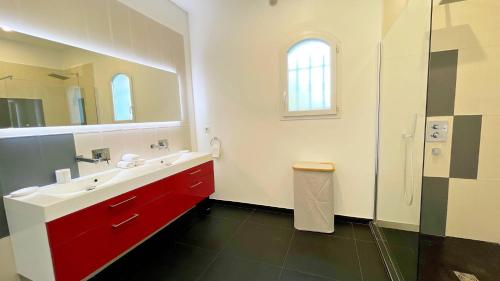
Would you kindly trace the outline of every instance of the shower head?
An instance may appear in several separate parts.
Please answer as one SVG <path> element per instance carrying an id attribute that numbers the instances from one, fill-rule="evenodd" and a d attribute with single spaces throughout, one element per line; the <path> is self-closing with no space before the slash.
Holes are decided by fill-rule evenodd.
<path id="1" fill-rule="evenodd" d="M 278 1 L 279 0 L 270 0 L 269 3 L 272 7 L 273 6 L 277 5 Z"/>
<path id="2" fill-rule="evenodd" d="M 464 0 L 441 0 L 439 3 L 439 5 L 451 4 L 452 3 L 466 1 Z"/>
<path id="3" fill-rule="evenodd" d="M 2 78 L 1 76 L 0 81 L 8 79 L 12 80 L 13 78 L 13 76 L 11 75 L 3 77 Z"/>
<path id="4" fill-rule="evenodd" d="M 62 80 L 66 80 L 70 78 L 70 77 L 63 75 L 55 73 L 52 73 L 48 74 L 48 76 L 58 79 Z"/>

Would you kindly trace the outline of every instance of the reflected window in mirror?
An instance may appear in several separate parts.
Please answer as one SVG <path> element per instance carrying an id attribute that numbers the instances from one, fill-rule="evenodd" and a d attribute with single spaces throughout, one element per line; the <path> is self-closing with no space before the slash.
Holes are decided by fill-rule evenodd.
<path id="1" fill-rule="evenodd" d="M 120 73 L 115 75 L 112 79 L 112 92 L 114 115 L 114 120 L 117 122 L 132 121 L 134 120 L 133 107 L 133 103 L 131 81 L 130 77 L 128 75 Z"/>
<path id="2" fill-rule="evenodd" d="M 0 56 L 0 129 L 10 128 L 72 126 L 126 123 L 140 123 L 180 121 L 182 117 L 179 74 L 170 71 L 85 50 L 79 48 L 16 32 L 5 33 L 0 30 L 0 45 L 2 50 Z"/>

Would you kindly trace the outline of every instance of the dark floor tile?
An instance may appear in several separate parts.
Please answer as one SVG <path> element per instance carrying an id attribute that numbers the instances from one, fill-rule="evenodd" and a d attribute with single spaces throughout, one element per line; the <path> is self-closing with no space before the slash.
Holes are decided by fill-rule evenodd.
<path id="1" fill-rule="evenodd" d="M 381 232 L 382 230 L 383 239 L 388 242 L 389 245 L 393 245 L 410 248 L 417 252 L 418 248 L 419 234 L 418 232 L 407 231 L 395 229 L 387 228 L 380 228 Z"/>
<path id="2" fill-rule="evenodd" d="M 232 256 L 220 255 L 215 261 L 202 276 L 201 281 L 277 281 L 282 268 L 268 264 Z"/>
<path id="3" fill-rule="evenodd" d="M 405 280 L 417 280 L 418 258 L 418 254 L 413 248 L 405 247 L 393 244 L 389 244 L 389 253 L 397 269 L 401 274 Z"/>
<path id="4" fill-rule="evenodd" d="M 122 259 L 126 258 L 124 257 L 121 258 L 90 279 L 90 281 L 127 281 L 131 280 L 131 275 L 136 274 L 134 273 L 142 269 L 137 265 L 133 264 L 133 260 L 126 262 Z"/>
<path id="5" fill-rule="evenodd" d="M 453 274 L 453 270 L 476 275 L 479 280 L 497 280 L 500 275 L 500 245 L 492 243 L 456 238 L 448 237 L 444 238 L 440 237 L 422 236 L 420 245 L 419 270 L 420 280 L 428 281 L 434 276 L 439 276 L 443 280 L 452 280 L 457 277 Z"/>
<path id="6" fill-rule="evenodd" d="M 354 239 L 354 234 L 353 230 L 352 223 L 343 221 L 335 221 L 334 230 L 334 231 L 333 235 L 336 236 L 344 238 Z"/>
<path id="7" fill-rule="evenodd" d="M 363 275 L 363 281 L 391 281 L 387 273 L 378 249 L 375 243 L 370 242 L 366 242 L 357 240 L 356 243 L 361 266 L 361 270 Z"/>
<path id="8" fill-rule="evenodd" d="M 242 226 L 223 252 L 225 254 L 243 257 L 251 259 L 257 260 L 279 266 L 283 265 L 284 260 L 293 231 L 290 229 L 270 227 L 248 222 Z"/>
<path id="9" fill-rule="evenodd" d="M 115 262 L 90 280 L 95 281 L 134 281 L 153 280 L 157 281 L 168 280 L 177 280 L 181 281 L 186 280 L 196 280 L 201 274 L 215 258 L 216 252 L 181 244 L 176 244 L 168 249 L 157 250 L 153 252 L 151 248 L 137 248 Z"/>
<path id="10" fill-rule="evenodd" d="M 165 259 L 169 254 L 176 247 L 175 242 L 176 229 L 170 225 L 153 236 L 149 239 L 126 254 L 114 262 L 90 280 L 97 281 L 118 281 L 141 280 L 139 275 L 146 271 L 153 271 L 148 267 L 151 266 L 158 267 L 157 261 Z"/>
<path id="11" fill-rule="evenodd" d="M 293 228 L 293 214 L 289 214 L 281 212 L 275 212 L 269 211 L 257 210 L 251 214 L 248 221 L 253 223 L 265 225 L 275 227 L 281 227 L 291 229 Z"/>
<path id="12" fill-rule="evenodd" d="M 330 281 L 335 279 L 332 279 L 321 277 L 311 275 L 299 272 L 288 270 L 284 270 L 280 279 L 280 281 Z"/>
<path id="13" fill-rule="evenodd" d="M 339 238 L 331 235 L 300 231 L 296 231 L 286 262 L 286 268 L 316 275 L 331 278 L 340 281 L 354 281 L 361 280 L 361 274 L 354 240 Z"/>
<path id="14" fill-rule="evenodd" d="M 213 261 L 216 255 L 216 252 L 181 244 L 176 244 L 176 247 L 161 259 L 151 262 L 142 272 L 138 272 L 133 276 L 137 278 L 132 280 L 156 280 L 160 281 L 173 280 L 179 281 L 188 280 L 197 280 L 201 275 Z"/>
<path id="15" fill-rule="evenodd" d="M 236 232 L 240 222 L 233 220 L 224 219 L 213 216 L 206 216 L 198 220 L 188 229 L 184 232 L 178 235 L 177 241 L 191 245 L 214 250 L 220 250 L 230 239 Z"/>
<path id="16" fill-rule="evenodd" d="M 248 218 L 254 210 L 249 208 L 233 206 L 231 205 L 225 205 L 220 203 L 216 203 L 211 206 L 211 208 L 210 215 L 213 216 L 228 219 L 236 220 L 241 222 Z"/>
<path id="17" fill-rule="evenodd" d="M 354 234 L 355 239 L 358 240 L 373 242 L 375 242 L 374 238 L 370 229 L 370 227 L 369 225 L 361 224 L 353 224 Z"/>

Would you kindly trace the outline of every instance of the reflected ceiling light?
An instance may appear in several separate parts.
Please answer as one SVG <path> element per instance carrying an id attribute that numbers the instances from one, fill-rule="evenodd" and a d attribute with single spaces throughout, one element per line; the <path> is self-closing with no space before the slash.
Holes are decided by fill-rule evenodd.
<path id="1" fill-rule="evenodd" d="M 7 26 L 0 26 L 1 29 L 6 32 L 12 32 L 13 30 L 13 29 Z"/>

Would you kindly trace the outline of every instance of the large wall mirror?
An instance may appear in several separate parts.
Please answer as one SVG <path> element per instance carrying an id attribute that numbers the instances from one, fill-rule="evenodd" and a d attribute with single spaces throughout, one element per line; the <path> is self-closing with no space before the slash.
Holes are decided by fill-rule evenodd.
<path id="1" fill-rule="evenodd" d="M 178 74 L 127 61 L 16 32 L 7 32 L 0 29 L 0 128 L 13 128 L 84 125 L 181 121 L 181 105 Z"/>

